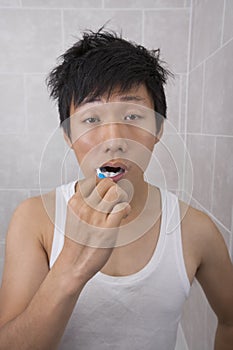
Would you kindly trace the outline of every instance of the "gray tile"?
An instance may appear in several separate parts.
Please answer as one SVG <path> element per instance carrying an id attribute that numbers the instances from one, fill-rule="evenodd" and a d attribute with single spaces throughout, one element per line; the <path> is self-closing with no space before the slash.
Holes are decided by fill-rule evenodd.
<path id="1" fill-rule="evenodd" d="M 224 1 L 215 0 L 211 0 L 201 1 L 195 0 L 193 3 L 192 33 L 191 42 L 191 70 L 205 59 L 219 47 L 221 42 L 222 21 L 223 13 Z"/>
<path id="2" fill-rule="evenodd" d="M 186 133 L 186 120 L 188 117 L 186 111 L 186 107 L 187 103 L 186 98 L 187 100 L 187 74 L 183 74 L 181 77 L 181 98 L 180 115 L 180 132 L 182 133 Z"/>
<path id="3" fill-rule="evenodd" d="M 200 65 L 190 73 L 189 78 L 188 101 L 187 125 L 187 132 L 198 133 L 202 132 L 201 131 L 202 109 L 203 100 L 202 96 L 203 90 L 203 65 Z"/>
<path id="4" fill-rule="evenodd" d="M 187 7 L 191 7 L 192 5 L 192 0 L 184 0 L 184 6 Z"/>
<path id="5" fill-rule="evenodd" d="M 25 189 L 21 190 L 0 190 L 0 225 L 1 229 L 0 234 L 0 242 L 2 242 L 5 240 L 5 236 L 13 213 L 16 208 L 24 199 L 28 198 L 28 191 Z"/>
<path id="6" fill-rule="evenodd" d="M 45 82 L 45 75 L 27 75 L 26 80 L 27 109 L 27 123 L 29 133 L 37 132 L 43 132 L 47 133 L 53 131 L 59 124 L 59 117 L 57 107 L 54 101 L 49 100 L 49 94 L 46 87 Z"/>
<path id="7" fill-rule="evenodd" d="M 1 154 L 0 155 L 1 166 L 0 173 L 0 180 L 1 188 L 8 189 L 8 188 L 13 189 L 25 188 L 29 189 L 48 188 L 52 188 L 60 184 L 64 153 L 64 140 L 59 129 L 57 133 L 49 135 L 44 133 L 43 134 L 17 135 L 2 135 L 0 141 Z"/>
<path id="8" fill-rule="evenodd" d="M 111 29 L 116 30 L 119 34 L 122 30 L 122 36 L 127 39 L 141 43 L 142 39 L 142 15 L 141 11 L 137 11 L 131 10 L 127 11 L 115 10 L 90 10 L 89 11 L 83 10 L 64 10 L 64 23 L 65 45 L 68 47 L 76 41 L 80 37 L 80 33 L 87 29 L 92 29 L 90 30 L 96 31 L 106 23 L 106 30 Z"/>
<path id="9" fill-rule="evenodd" d="M 47 73 L 48 71 L 54 63 L 55 59 L 61 52 L 61 15 L 60 10 L 22 9 L 0 9 L 0 38 L 1 44 L 0 67 L 0 72 L 18 73 L 27 72 L 43 72 Z"/>
<path id="10" fill-rule="evenodd" d="M 233 199 L 232 195 L 233 191 L 233 151 L 233 137 L 229 138 L 217 137 L 216 148 L 215 167 L 214 182 L 213 195 L 212 212 L 230 231 L 231 227 L 231 220 Z"/>
<path id="11" fill-rule="evenodd" d="M 181 76 L 177 75 L 176 74 L 175 79 L 169 78 L 166 86 L 165 87 L 165 92 L 167 99 L 167 117 L 177 130 L 178 132 L 179 130 L 179 125 L 180 105 L 180 94 L 182 94 L 181 87 Z"/>
<path id="12" fill-rule="evenodd" d="M 21 5 L 20 0 L 0 0 L 0 7 L 20 7 Z"/>
<path id="13" fill-rule="evenodd" d="M 94 8 L 98 7 L 98 8 L 102 6 L 102 0 L 21 0 L 22 2 L 22 6 L 34 7 L 53 8 Z"/>
<path id="14" fill-rule="evenodd" d="M 122 0 L 104 0 L 104 7 L 113 8 L 148 8 L 146 7 L 153 8 L 176 8 L 183 7 L 184 5 L 184 1 L 182 0 L 126 0 L 128 1 Z"/>
<path id="15" fill-rule="evenodd" d="M 145 177 L 149 183 L 155 184 L 163 188 L 166 188 L 171 191 L 174 191 L 182 189 L 183 172 L 184 162 L 184 151 L 183 142 L 179 136 L 180 135 L 173 133 L 175 134 L 164 134 L 159 143 L 155 147 L 150 163 L 146 172 Z"/>
<path id="16" fill-rule="evenodd" d="M 50 188 L 36 189 L 32 189 L 28 190 L 29 194 L 30 199 L 32 197 L 42 196 L 47 193 L 52 191 L 56 188 L 52 187 L 54 188 Z"/>
<path id="17" fill-rule="evenodd" d="M 233 117 L 232 119 L 233 101 L 232 97 L 233 95 L 233 67 L 232 63 L 233 51 L 233 41 L 231 41 L 206 62 L 205 76 L 204 99 L 203 126 L 203 132 L 219 135 L 233 135 Z"/>
<path id="18" fill-rule="evenodd" d="M 223 38 L 223 42 L 225 42 L 229 40 L 233 37 L 233 4 L 232 0 L 225 0 L 226 5 L 225 6 L 225 18 L 224 25 Z"/>
<path id="19" fill-rule="evenodd" d="M 64 160 L 64 164 L 62 176 L 62 182 L 64 183 L 68 183 L 75 180 L 84 178 L 84 175 L 83 175 L 79 165 L 73 151 L 67 147 L 66 150 L 66 155 Z"/>
<path id="20" fill-rule="evenodd" d="M 176 73 L 184 73 L 187 71 L 188 49 L 189 16 L 191 10 L 187 9 L 183 9 L 179 10 L 175 10 L 145 11 L 144 38 L 145 46 L 152 48 L 161 48 L 161 58 L 166 61 L 171 70 Z"/>
<path id="21" fill-rule="evenodd" d="M 193 168 L 193 198 L 197 200 L 203 207 L 210 211 L 211 206 L 212 188 L 212 184 L 214 164 L 214 144 L 215 142 L 214 137 L 210 137 L 202 135 L 188 135 L 187 140 L 187 147 L 190 155 Z M 188 177 L 186 180 L 190 188 L 191 187 L 190 180 Z"/>
<path id="22" fill-rule="evenodd" d="M 25 112 L 24 102 L 25 100 L 23 75 L 18 75 L 2 74 L 0 80 L 0 90 L 1 102 L 0 106 L 1 124 L 0 133 L 19 133 L 25 131 Z"/>

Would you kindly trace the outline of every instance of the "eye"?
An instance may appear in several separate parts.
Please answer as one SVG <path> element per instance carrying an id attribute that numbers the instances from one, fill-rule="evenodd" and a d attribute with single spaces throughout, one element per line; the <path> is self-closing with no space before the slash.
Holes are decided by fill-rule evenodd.
<path id="1" fill-rule="evenodd" d="M 125 115 L 125 120 L 127 120 L 131 121 L 141 119 L 142 117 L 136 114 L 132 114 L 134 113 L 130 114 L 126 116 Z"/>
<path id="2" fill-rule="evenodd" d="M 98 117 L 88 117 L 90 118 L 86 118 L 86 119 L 82 121 L 85 123 L 89 124 L 93 124 L 101 121 L 100 120 Z"/>

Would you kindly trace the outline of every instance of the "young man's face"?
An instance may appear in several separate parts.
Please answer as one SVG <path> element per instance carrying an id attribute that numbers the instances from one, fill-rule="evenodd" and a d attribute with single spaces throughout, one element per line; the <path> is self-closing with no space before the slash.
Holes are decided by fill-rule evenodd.
<path id="1" fill-rule="evenodd" d="M 70 122 L 72 146 L 80 166 L 85 177 L 94 176 L 97 168 L 104 169 L 107 175 L 115 171 L 117 175 L 110 174 L 115 182 L 124 177 L 134 183 L 143 178 L 143 174 L 148 164 L 155 144 L 159 140 L 156 136 L 156 124 L 153 101 L 144 85 L 141 86 L 134 88 L 123 94 L 114 91 L 108 100 L 103 96 L 97 100 L 84 102 L 76 109 L 71 104 L 70 113 Z"/>

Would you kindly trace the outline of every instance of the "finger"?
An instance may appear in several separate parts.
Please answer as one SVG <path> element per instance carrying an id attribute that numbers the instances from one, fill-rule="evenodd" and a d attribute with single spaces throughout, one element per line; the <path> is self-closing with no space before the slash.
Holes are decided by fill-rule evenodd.
<path id="1" fill-rule="evenodd" d="M 77 195 L 80 195 L 81 193 L 82 198 L 87 198 L 92 192 L 96 186 L 96 176 L 91 176 L 93 177 L 86 178 L 82 180 L 79 181 L 77 185 L 76 190 Z"/>
<path id="2" fill-rule="evenodd" d="M 91 194 L 88 196 L 87 200 L 88 204 L 94 208 L 96 208 L 101 201 L 102 201 L 104 197 L 111 187 L 115 187 L 116 186 L 114 182 L 111 179 L 107 178 L 102 180 L 101 180 L 93 190 Z"/>
<path id="3" fill-rule="evenodd" d="M 109 214 L 113 209 L 116 204 L 123 202 L 128 202 L 128 194 L 116 184 L 114 182 L 105 193 L 103 197 L 96 206 L 96 210 L 97 210 L 103 213 Z"/>
<path id="4" fill-rule="evenodd" d="M 108 221 L 110 222 L 111 226 L 112 227 L 116 227 L 120 225 L 121 220 L 127 217 L 131 211 L 131 207 L 128 202 L 122 202 L 117 204 L 116 204 L 109 215 L 108 216 Z"/>

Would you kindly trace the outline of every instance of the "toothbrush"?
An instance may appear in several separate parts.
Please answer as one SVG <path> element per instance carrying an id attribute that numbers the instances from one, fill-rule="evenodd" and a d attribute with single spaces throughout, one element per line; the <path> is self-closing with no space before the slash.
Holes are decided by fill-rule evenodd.
<path id="1" fill-rule="evenodd" d="M 100 168 L 97 168 L 96 170 L 97 176 L 101 179 L 106 178 L 106 176 L 101 172 Z"/>

